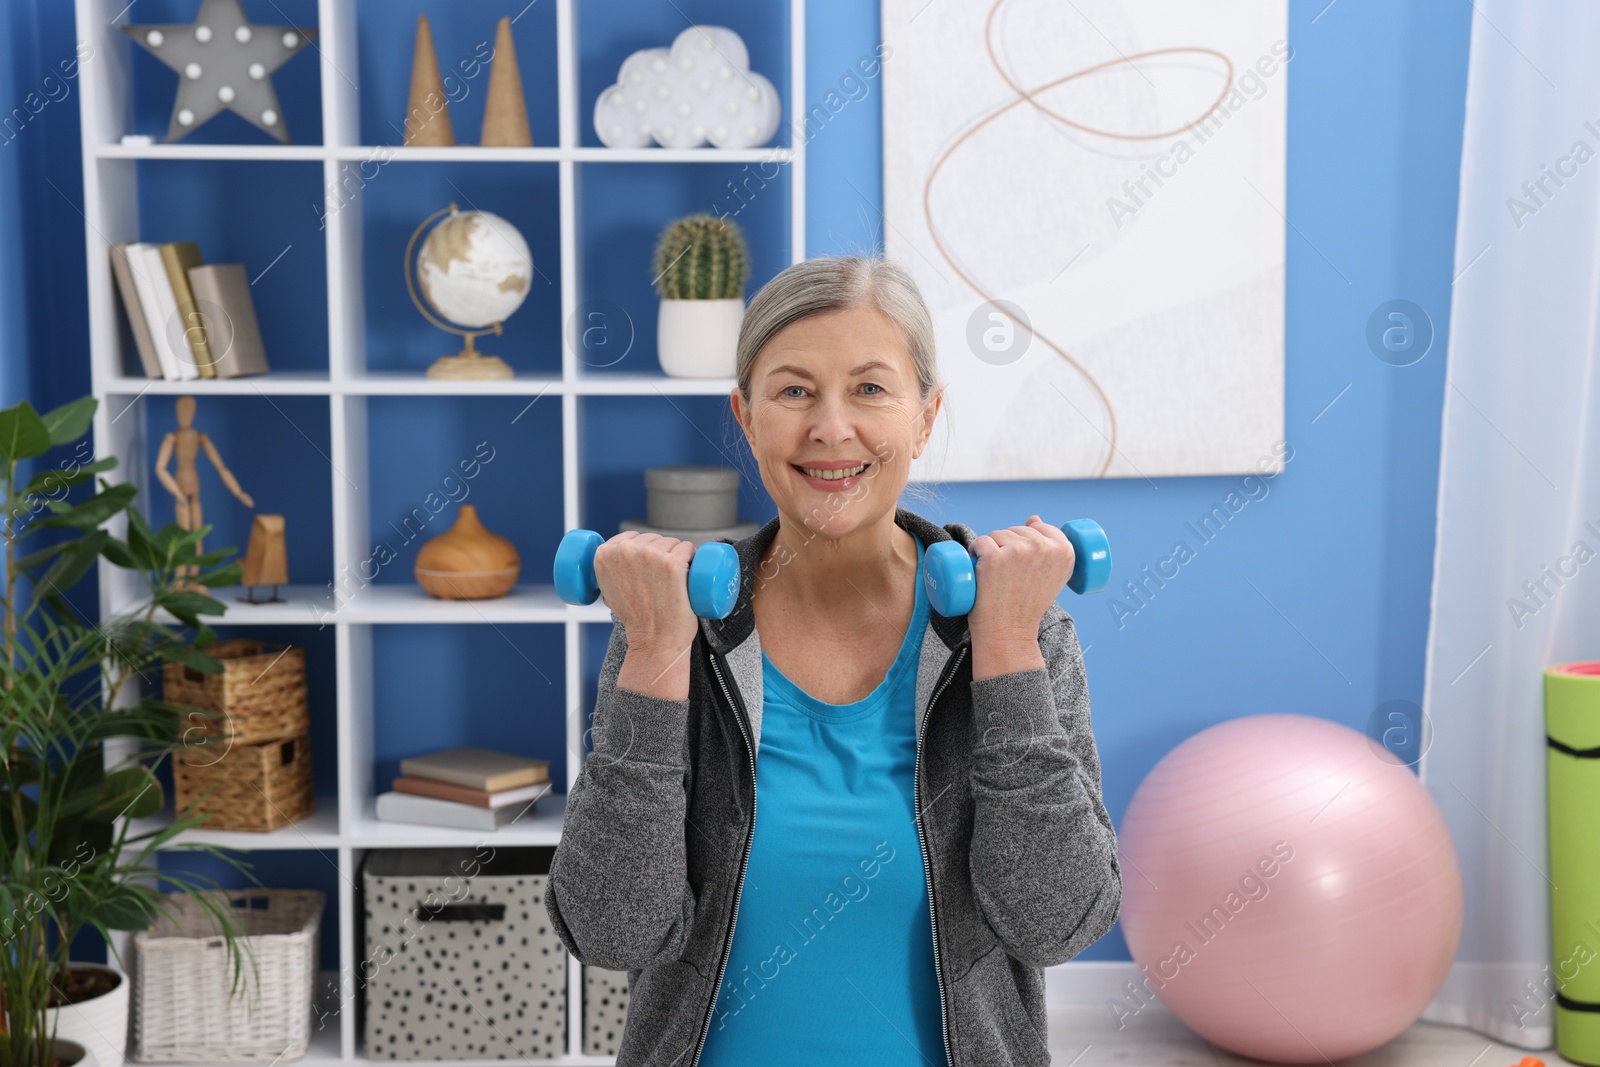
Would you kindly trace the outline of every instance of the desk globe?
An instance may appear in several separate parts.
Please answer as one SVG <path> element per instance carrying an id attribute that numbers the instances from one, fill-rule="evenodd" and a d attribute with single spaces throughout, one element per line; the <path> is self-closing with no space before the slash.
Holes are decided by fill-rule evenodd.
<path id="1" fill-rule="evenodd" d="M 519 308 L 528 295 L 533 268 L 530 248 L 520 232 L 504 218 L 486 211 L 460 211 L 454 203 L 426 218 L 417 228 L 408 243 L 405 260 L 407 288 L 419 311 L 435 326 L 464 337 L 464 346 L 458 354 L 440 357 L 426 372 L 429 379 L 510 379 L 515 374 L 501 358 L 478 352 L 474 338 L 483 333 L 501 334 L 503 321 Z M 418 239 L 440 216 L 447 216 L 423 239 L 421 250 L 413 258 Z"/>

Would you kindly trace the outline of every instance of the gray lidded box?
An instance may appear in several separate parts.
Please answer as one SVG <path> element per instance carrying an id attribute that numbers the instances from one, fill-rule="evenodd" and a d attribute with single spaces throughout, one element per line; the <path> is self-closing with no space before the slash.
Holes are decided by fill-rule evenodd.
<path id="1" fill-rule="evenodd" d="M 476 847 L 372 850 L 362 865 L 362 959 L 356 978 L 361 991 L 363 1056 L 370 1060 L 554 1059 L 566 1055 L 567 952 L 550 926 L 543 902 L 553 847 Z"/>
<path id="2" fill-rule="evenodd" d="M 716 466 L 688 465 L 647 468 L 645 472 L 647 495 L 647 522 L 652 527 L 687 530 L 705 530 L 734 526 L 737 522 L 737 509 L 740 475 L 735 469 Z"/>

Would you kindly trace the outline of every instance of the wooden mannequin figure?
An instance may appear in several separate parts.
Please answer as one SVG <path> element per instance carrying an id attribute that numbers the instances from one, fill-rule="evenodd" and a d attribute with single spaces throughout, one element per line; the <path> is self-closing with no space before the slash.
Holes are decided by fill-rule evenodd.
<path id="1" fill-rule="evenodd" d="M 193 428 L 196 403 L 194 396 L 182 395 L 175 400 L 179 429 L 164 435 L 155 464 L 157 479 L 176 499 L 176 525 L 187 531 L 197 530 L 203 523 L 199 493 L 200 485 L 196 461 L 198 453 L 202 448 L 228 490 L 248 507 L 254 508 L 253 498 L 241 488 L 208 435 Z M 188 565 L 179 569 L 179 576 L 186 579 L 199 572 L 197 566 Z M 207 591 L 197 582 L 189 580 L 181 583 L 183 588 L 200 592 Z M 175 450 L 178 458 L 175 477 L 167 468 Z M 204 551 L 197 542 L 196 551 Z"/>

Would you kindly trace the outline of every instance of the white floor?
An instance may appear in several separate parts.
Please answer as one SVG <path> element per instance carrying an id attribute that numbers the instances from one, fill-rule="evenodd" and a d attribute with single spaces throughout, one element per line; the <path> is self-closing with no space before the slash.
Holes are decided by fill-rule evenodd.
<path id="1" fill-rule="evenodd" d="M 1205 1042 L 1180 1022 L 1171 1012 L 1154 1004 L 1127 1018 L 1121 1030 L 1104 1006 L 1050 1006 L 1049 1011 L 1049 1045 L 1054 1067 L 1260 1067 L 1260 1061 L 1243 1058 Z M 1419 1021 L 1398 1037 L 1376 1050 L 1339 1062 L 1356 1067 L 1516 1067 L 1529 1055 L 1552 1067 L 1562 1067 L 1570 1063 L 1550 1049 L 1531 1052 L 1497 1043 L 1471 1030 Z"/>

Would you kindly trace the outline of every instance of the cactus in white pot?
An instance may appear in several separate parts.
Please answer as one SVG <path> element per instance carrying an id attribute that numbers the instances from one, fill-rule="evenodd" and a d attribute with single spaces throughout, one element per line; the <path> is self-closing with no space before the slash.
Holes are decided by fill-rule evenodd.
<path id="1" fill-rule="evenodd" d="M 748 274 L 748 252 L 741 230 L 732 220 L 699 213 L 675 220 L 659 236 L 654 255 L 655 284 L 661 297 L 657 336 L 658 356 L 663 371 L 670 376 L 695 378 L 731 377 L 735 374 L 737 342 L 744 311 L 743 290 Z"/>

